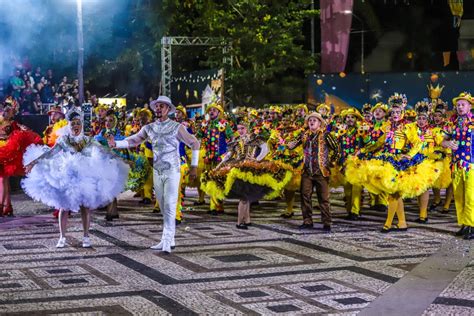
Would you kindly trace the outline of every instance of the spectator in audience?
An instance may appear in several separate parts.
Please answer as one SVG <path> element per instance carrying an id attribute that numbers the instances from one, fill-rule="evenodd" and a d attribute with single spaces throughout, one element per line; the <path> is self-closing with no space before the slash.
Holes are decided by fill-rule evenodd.
<path id="1" fill-rule="evenodd" d="M 28 79 L 30 78 L 29 77 L 27 73 L 22 73 L 22 76 L 21 77 L 26 87 L 26 82 L 31 80 Z"/>
<path id="2" fill-rule="evenodd" d="M 32 75 L 30 71 L 26 73 L 28 80 L 33 88 L 35 87 L 35 83 L 36 83 L 33 76 Z"/>
<path id="3" fill-rule="evenodd" d="M 41 73 L 41 68 L 39 67 L 37 67 L 33 75 L 33 76 L 35 83 L 39 83 L 43 77 L 43 75 Z"/>
<path id="4" fill-rule="evenodd" d="M 49 81 L 45 79 L 44 82 L 44 86 L 40 92 L 41 96 L 41 99 L 43 103 L 53 103 L 54 101 L 54 90 Z"/>
<path id="5" fill-rule="evenodd" d="M 33 99 L 35 92 L 31 86 L 30 82 L 26 80 L 25 85 L 25 89 L 22 90 L 21 97 L 21 107 L 22 113 L 35 114 L 36 114 L 36 112 L 33 107 Z"/>
<path id="6" fill-rule="evenodd" d="M 21 90 L 25 88 L 25 84 L 23 80 L 20 78 L 21 74 L 19 70 L 17 70 L 16 69 L 15 74 L 10 80 L 10 84 L 12 89 L 12 97 L 17 100 L 19 100 L 21 95 Z"/>
<path id="7" fill-rule="evenodd" d="M 68 83 L 68 79 L 67 76 L 64 76 L 62 79 L 62 80 L 59 85 L 59 88 L 64 92 L 68 90 L 69 90 L 70 86 Z"/>
<path id="8" fill-rule="evenodd" d="M 46 78 L 50 83 L 53 86 L 57 85 L 56 84 L 56 80 L 53 74 L 53 71 L 50 69 L 47 70 Z"/>
<path id="9" fill-rule="evenodd" d="M 41 100 L 41 98 L 39 93 L 36 93 L 34 96 L 33 105 L 32 107 L 35 112 L 34 114 L 42 114 L 43 110 L 43 104 Z"/>

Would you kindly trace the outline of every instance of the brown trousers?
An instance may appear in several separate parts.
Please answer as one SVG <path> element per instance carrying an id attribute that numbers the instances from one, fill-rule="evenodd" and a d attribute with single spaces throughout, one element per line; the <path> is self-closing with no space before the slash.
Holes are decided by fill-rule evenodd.
<path id="1" fill-rule="evenodd" d="M 331 225 L 331 218 L 329 198 L 329 177 L 325 177 L 321 174 L 311 175 L 306 171 L 302 173 L 301 184 L 301 199 L 303 219 L 305 224 L 313 224 L 312 213 L 312 196 L 315 187 L 318 201 L 321 212 L 321 217 L 323 225 Z"/>

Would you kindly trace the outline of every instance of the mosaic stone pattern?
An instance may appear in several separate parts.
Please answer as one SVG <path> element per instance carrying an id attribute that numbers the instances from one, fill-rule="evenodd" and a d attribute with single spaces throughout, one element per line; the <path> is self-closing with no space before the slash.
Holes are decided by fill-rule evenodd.
<path id="1" fill-rule="evenodd" d="M 457 230 L 454 209 L 448 214 L 430 213 L 429 224 L 416 224 L 417 210 L 414 200 L 406 203 L 409 232 L 380 233 L 386 214 L 363 208 L 360 221 L 346 221 L 342 191 L 333 191 L 331 199 L 334 222 L 331 234 L 322 233 L 319 212 L 315 212 L 315 230 L 299 230 L 298 226 L 302 221 L 300 208 L 296 208 L 296 215 L 290 219 L 283 219 L 279 216 L 285 207 L 283 201 L 261 202 L 251 210 L 252 224 L 247 231 L 236 229 L 236 201 L 226 202 L 226 215 L 212 217 L 206 213 L 207 206 L 193 207 L 195 192 L 188 190 L 183 222 L 177 227 L 176 248 L 169 256 L 148 248 L 160 241 L 162 220 L 160 214 L 152 213 L 151 207 L 142 207 L 131 193 L 124 193 L 119 202 L 120 219 L 106 223 L 103 211 L 95 211 L 91 231 L 92 249 L 81 248 L 82 228 L 79 215 L 71 216 L 66 248 L 55 249 L 59 226 L 47 208 L 19 194 L 14 196 L 14 205 L 17 217 L 0 219 L 0 313 L 8 315 L 169 315 L 195 315 L 199 314 L 234 315 L 357 314 L 425 259 L 436 252 L 444 242 L 453 238 L 452 233 Z M 428 308 L 423 315 L 474 314 L 474 262 L 465 268 Z M 466 244 L 467 254 L 471 255 L 470 242 L 458 241 Z"/>

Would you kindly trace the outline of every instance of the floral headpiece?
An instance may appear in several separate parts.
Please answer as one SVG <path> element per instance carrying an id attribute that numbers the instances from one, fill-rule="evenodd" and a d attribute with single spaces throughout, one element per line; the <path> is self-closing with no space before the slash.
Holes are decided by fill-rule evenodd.
<path id="1" fill-rule="evenodd" d="M 76 107 L 72 107 L 66 114 L 66 118 L 68 122 L 70 122 L 75 119 L 78 118 L 81 120 L 82 123 L 84 117 L 84 113 L 81 109 Z"/>
<path id="2" fill-rule="evenodd" d="M 388 102 L 389 106 L 391 107 L 398 106 L 403 108 L 404 109 L 406 107 L 407 103 L 407 98 L 405 94 L 401 94 L 395 93 L 393 95 L 389 97 Z"/>
<path id="3" fill-rule="evenodd" d="M 417 116 L 421 115 L 425 115 L 428 116 L 430 111 L 430 103 L 424 100 L 422 101 L 420 101 L 415 104 L 415 109 Z"/>
<path id="4" fill-rule="evenodd" d="M 431 105 L 431 108 L 433 113 L 438 112 L 444 115 L 448 110 L 448 105 L 443 100 L 439 99 L 435 100 Z"/>
<path id="5" fill-rule="evenodd" d="M 9 96 L 4 101 L 5 106 L 10 107 L 12 108 L 15 114 L 18 113 L 19 109 L 19 104 L 13 97 Z"/>
<path id="6" fill-rule="evenodd" d="M 362 106 L 362 110 L 361 112 L 365 114 L 365 113 L 370 112 L 371 112 L 372 108 L 372 105 L 368 103 L 366 103 Z"/>

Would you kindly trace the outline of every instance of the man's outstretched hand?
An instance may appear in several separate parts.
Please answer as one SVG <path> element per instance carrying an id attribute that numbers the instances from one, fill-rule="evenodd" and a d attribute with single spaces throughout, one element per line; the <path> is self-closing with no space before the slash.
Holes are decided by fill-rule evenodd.
<path id="1" fill-rule="evenodd" d="M 111 135 L 107 136 L 108 147 L 109 146 L 110 148 L 114 148 L 116 147 L 116 143 L 114 139 L 114 136 L 112 135 Z"/>
<path id="2" fill-rule="evenodd" d="M 196 180 L 197 176 L 197 167 L 193 166 L 190 168 L 189 175 L 189 181 L 192 182 Z"/>

